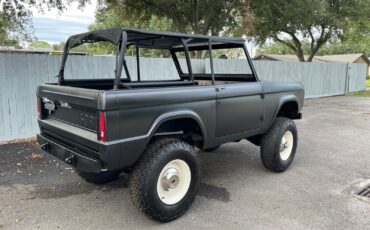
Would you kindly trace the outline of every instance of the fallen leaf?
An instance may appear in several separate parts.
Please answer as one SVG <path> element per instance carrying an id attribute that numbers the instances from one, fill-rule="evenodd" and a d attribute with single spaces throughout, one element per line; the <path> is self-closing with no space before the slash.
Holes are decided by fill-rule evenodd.
<path id="1" fill-rule="evenodd" d="M 36 161 L 44 158 L 45 156 L 44 154 L 38 153 L 33 153 L 30 155 L 25 157 L 26 160 Z"/>

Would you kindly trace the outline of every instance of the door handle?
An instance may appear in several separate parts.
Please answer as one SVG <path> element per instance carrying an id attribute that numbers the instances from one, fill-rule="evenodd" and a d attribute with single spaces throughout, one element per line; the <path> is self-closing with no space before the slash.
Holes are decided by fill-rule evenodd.
<path id="1" fill-rule="evenodd" d="M 220 92 L 222 91 L 226 88 L 224 87 L 219 87 L 215 89 L 217 90 L 215 91 Z"/>

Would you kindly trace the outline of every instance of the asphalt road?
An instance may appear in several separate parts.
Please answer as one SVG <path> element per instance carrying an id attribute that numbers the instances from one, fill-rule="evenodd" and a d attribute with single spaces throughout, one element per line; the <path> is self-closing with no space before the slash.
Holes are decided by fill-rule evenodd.
<path id="1" fill-rule="evenodd" d="M 44 154 L 30 143 L 9 144 L 0 146 L 0 229 L 137 229 L 149 228 L 178 229 L 196 229 L 201 228 L 224 229 L 370 229 L 370 199 L 361 199 L 352 195 L 361 184 L 370 183 L 370 162 L 370 98 L 333 97 L 328 98 L 306 100 L 303 112 L 304 118 L 298 121 L 299 141 L 296 157 L 289 170 L 281 174 L 272 173 L 264 169 L 260 161 L 259 148 L 245 141 L 225 145 L 213 153 L 200 153 L 203 172 L 201 190 L 190 210 L 182 218 L 167 224 L 160 224 L 146 218 L 136 210 L 130 201 L 127 186 L 127 176 L 123 174 L 119 180 L 103 186 L 97 186 L 86 183 L 75 174 L 72 168 Z"/>

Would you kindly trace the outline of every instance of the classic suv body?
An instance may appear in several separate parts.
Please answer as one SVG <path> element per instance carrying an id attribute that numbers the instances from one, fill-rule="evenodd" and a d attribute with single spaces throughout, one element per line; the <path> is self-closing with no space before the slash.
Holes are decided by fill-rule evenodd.
<path id="1" fill-rule="evenodd" d="M 77 128 L 70 124 L 51 119 L 39 120 L 40 130 L 51 128 L 56 134 L 61 133 L 61 137 L 73 137 L 74 142 L 83 146 L 87 146 L 98 154 L 106 170 L 112 170 L 132 166 L 139 158 L 141 154 L 154 135 L 158 134 L 159 127 L 169 121 L 178 121 L 184 119 L 190 119 L 201 130 L 202 142 L 198 147 L 204 149 L 210 148 L 227 142 L 240 140 L 266 132 L 273 122 L 282 106 L 289 101 L 296 104 L 295 116 L 299 113 L 302 107 L 304 93 L 302 83 L 291 83 L 265 82 L 252 82 L 224 85 L 214 85 L 190 87 L 189 86 L 168 88 L 140 89 L 129 91 L 98 91 L 50 85 L 40 85 L 38 97 L 49 97 L 54 100 L 60 100 L 59 95 L 63 95 L 63 99 L 73 104 L 81 103 L 80 98 L 83 94 L 83 104 L 92 106 L 93 110 L 105 111 L 106 121 L 106 142 L 97 141 L 96 134 L 82 129 Z M 83 170 L 97 172 L 103 169 L 100 162 L 96 167 L 83 167 Z M 166 131 L 170 134 L 176 134 L 184 126 L 178 126 Z M 78 90 L 79 97 L 74 96 Z M 51 90 L 55 95 L 49 94 Z"/>
<path id="2" fill-rule="evenodd" d="M 246 139 L 261 147 L 261 161 L 266 168 L 275 172 L 284 172 L 293 161 L 297 146 L 298 135 L 296 126 L 292 119 L 300 119 L 304 96 L 303 84 L 296 82 L 268 82 L 259 80 L 245 45 L 245 40 L 240 38 L 225 38 L 209 36 L 159 32 L 122 28 L 113 28 L 71 36 L 66 43 L 57 83 L 42 84 L 37 89 L 38 104 L 38 121 L 40 132 L 37 137 L 42 149 L 76 168 L 77 174 L 90 183 L 100 184 L 115 180 L 123 171 L 130 174 L 130 195 L 135 206 L 146 215 L 156 220 L 164 222 L 174 220 L 183 214 L 193 201 L 200 184 L 200 162 L 197 156 L 197 148 L 206 151 L 213 151 L 222 144 Z M 69 50 L 81 44 L 101 41 L 109 42 L 118 46 L 114 79 L 97 79 L 69 80 L 64 78 L 64 70 Z M 177 73 L 172 80 L 153 80 L 152 75 L 144 81 L 140 69 L 140 50 L 149 48 L 156 49 L 152 54 L 164 51 L 172 58 Z M 130 46 L 136 49 L 136 78 L 131 77 L 133 68 L 127 64 L 125 56 Z M 192 69 L 193 57 L 207 57 L 201 61 L 197 60 L 197 68 Z M 238 58 L 244 56 L 242 60 L 230 61 L 227 55 Z M 224 67 L 222 72 L 219 67 L 223 63 Z M 151 75 L 150 69 L 144 73 Z M 217 61 L 212 59 L 218 55 Z M 232 52 L 228 49 L 237 49 Z"/>
<path id="3" fill-rule="evenodd" d="M 133 166 L 151 141 L 158 136 L 171 136 L 186 140 L 201 149 L 208 149 L 224 143 L 247 139 L 258 145 L 260 136 L 267 131 L 279 114 L 291 118 L 300 118 L 300 111 L 303 105 L 304 93 L 303 84 L 295 82 L 267 82 L 259 80 L 249 56 L 243 39 L 156 32 L 121 28 L 115 28 L 72 36 L 67 40 L 57 84 L 43 84 L 38 88 L 37 95 L 39 99 L 39 120 L 40 132 L 38 138 L 44 149 L 82 171 L 95 172 L 114 170 Z M 64 70 L 69 48 L 94 40 L 99 41 L 108 41 L 125 48 L 134 45 L 137 51 L 137 80 L 132 80 L 125 59 L 126 49 L 120 49 L 117 57 L 115 79 L 102 79 L 68 80 L 64 79 Z M 238 48 L 245 56 L 245 65 L 250 67 L 248 73 L 217 73 L 213 65 L 222 62 L 221 58 L 214 62 L 211 54 L 209 57 L 210 73 L 197 74 L 192 71 L 190 52 L 198 50 L 211 53 L 213 49 L 228 49 Z M 143 81 L 140 74 L 139 49 L 149 46 L 169 50 L 179 75 L 179 80 L 159 81 Z M 179 52 L 184 52 L 188 71 L 185 71 L 177 56 Z M 102 121 L 104 126 L 104 141 L 100 138 Z M 127 79 L 121 79 L 121 72 L 125 73 Z"/>

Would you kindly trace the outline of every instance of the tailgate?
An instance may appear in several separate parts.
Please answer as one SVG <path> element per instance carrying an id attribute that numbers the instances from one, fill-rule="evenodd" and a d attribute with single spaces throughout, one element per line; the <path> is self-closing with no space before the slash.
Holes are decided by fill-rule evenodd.
<path id="1" fill-rule="evenodd" d="M 56 120 L 96 133 L 98 129 L 98 112 L 97 108 L 100 91 L 98 90 L 80 88 L 47 84 L 43 84 L 38 87 L 37 95 L 40 99 L 41 114 L 41 120 Z"/>

